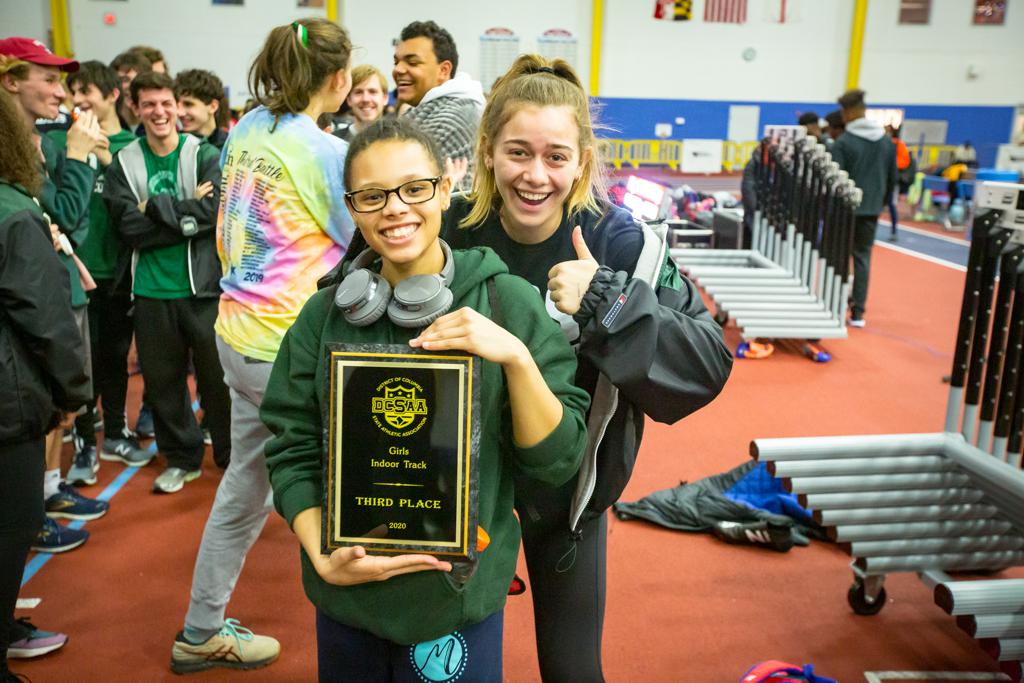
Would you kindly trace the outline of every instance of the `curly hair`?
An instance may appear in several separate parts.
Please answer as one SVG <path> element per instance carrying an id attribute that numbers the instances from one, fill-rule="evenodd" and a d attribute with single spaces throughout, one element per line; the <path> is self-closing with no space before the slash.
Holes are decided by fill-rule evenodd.
<path id="1" fill-rule="evenodd" d="M 31 132 L 20 110 L 11 95 L 0 87 L 0 130 L 9 131 L 10 135 L 5 135 L 5 144 L 0 146 L 0 178 L 10 183 L 22 186 L 34 196 L 38 196 L 42 186 L 41 161 L 40 153 L 33 141 Z"/>
<path id="2" fill-rule="evenodd" d="M 175 78 L 174 83 L 175 96 L 179 99 L 186 95 L 190 95 L 208 105 L 214 100 L 221 100 L 224 95 L 224 87 L 222 82 L 212 71 L 197 69 L 190 69 L 179 73 Z"/>
<path id="3" fill-rule="evenodd" d="M 433 51 L 438 63 L 449 61 L 452 67 L 451 72 L 452 78 L 456 75 L 459 59 L 457 49 L 453 38 L 447 30 L 441 27 L 433 21 L 414 21 L 401 30 L 400 41 L 410 40 L 419 37 L 425 37 L 432 41 Z"/>

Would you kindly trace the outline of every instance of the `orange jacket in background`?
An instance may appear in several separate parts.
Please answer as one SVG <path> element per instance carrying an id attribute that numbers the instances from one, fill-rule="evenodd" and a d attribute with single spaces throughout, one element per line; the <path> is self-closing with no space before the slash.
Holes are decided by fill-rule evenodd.
<path id="1" fill-rule="evenodd" d="M 911 162 L 909 150 L 904 142 L 898 138 L 893 138 L 893 142 L 896 147 L 896 161 L 898 170 L 902 171 L 908 168 Z"/>

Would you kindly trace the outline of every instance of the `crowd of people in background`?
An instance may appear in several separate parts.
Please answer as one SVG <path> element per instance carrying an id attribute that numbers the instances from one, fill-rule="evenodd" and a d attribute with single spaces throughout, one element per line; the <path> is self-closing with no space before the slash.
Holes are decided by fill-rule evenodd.
<path id="1" fill-rule="evenodd" d="M 37 657 L 62 647 L 68 636 L 13 617 L 22 571 L 28 551 L 60 553 L 82 546 L 90 532 L 55 521 L 98 519 L 111 505 L 79 490 L 97 483 L 101 460 L 138 468 L 160 462 L 153 493 L 172 495 L 200 476 L 207 445 L 222 473 L 194 567 L 188 611 L 170 649 L 174 672 L 264 667 L 279 657 L 280 643 L 225 616 L 245 558 L 275 507 L 303 545 L 303 582 L 316 608 L 320 680 L 416 680 L 409 648 L 458 633 L 472 667 L 466 681 L 501 676 L 502 605 L 511 585 L 522 531 L 534 602 L 540 668 L 545 680 L 599 681 L 605 589 L 606 511 L 629 481 L 646 415 L 671 424 L 713 400 L 728 378 L 732 358 L 696 290 L 660 252 L 658 234 L 608 202 L 588 99 L 576 72 L 564 61 L 522 55 L 486 98 L 481 84 L 460 69 L 456 41 L 433 20 L 409 23 L 395 43 L 392 92 L 382 68 L 351 64 L 351 41 L 344 29 L 323 19 L 302 19 L 272 30 L 248 73 L 251 99 L 242 112 L 230 112 L 222 81 L 209 69 L 187 69 L 173 76 L 162 52 L 149 46 L 130 47 L 108 63 L 61 58 L 30 37 L 0 39 L 0 121 L 14 140 L 0 152 L 0 347 L 15 365 L 4 367 L 0 445 L 0 645 L 10 659 Z M 471 571 L 428 556 L 377 557 L 358 547 L 319 554 L 322 450 L 317 372 L 322 342 L 353 340 L 402 342 L 426 350 L 462 349 L 484 358 L 491 416 L 483 435 L 481 517 L 489 526 L 490 544 Z M 428 319 L 365 311 L 342 295 L 367 277 L 400 300 L 403 280 L 426 273 L 442 279 L 454 300 Z M 144 388 L 138 421 L 129 427 L 126 407 L 133 340 Z M 74 441 L 70 468 L 61 470 L 64 437 Z M 3 659 L 2 681 L 16 680 Z"/>

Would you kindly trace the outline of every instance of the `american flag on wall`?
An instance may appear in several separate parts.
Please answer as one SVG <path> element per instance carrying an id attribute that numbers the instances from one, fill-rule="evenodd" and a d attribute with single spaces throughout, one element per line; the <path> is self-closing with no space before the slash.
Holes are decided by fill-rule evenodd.
<path id="1" fill-rule="evenodd" d="M 705 0 L 704 22 L 731 23 L 742 24 L 746 22 L 747 16 L 747 0 Z"/>

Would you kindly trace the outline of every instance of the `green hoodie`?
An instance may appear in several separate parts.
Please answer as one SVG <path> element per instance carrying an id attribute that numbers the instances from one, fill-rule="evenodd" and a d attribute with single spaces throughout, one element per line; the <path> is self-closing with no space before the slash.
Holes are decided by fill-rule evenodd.
<path id="1" fill-rule="evenodd" d="M 121 241 L 116 229 L 112 226 L 107 207 L 103 199 L 104 178 L 107 167 L 100 167 L 94 155 L 90 153 L 89 164 L 97 173 L 97 180 L 94 186 L 89 205 L 89 223 L 87 235 L 75 251 L 95 280 L 111 280 L 116 276 L 118 260 L 127 249 Z M 109 150 L 112 155 L 136 139 L 135 134 L 123 129 L 109 137 Z M 62 149 L 66 147 L 67 131 L 57 130 L 45 134 L 50 138 Z"/>
<path id="2" fill-rule="evenodd" d="M 305 553 L 301 552 L 303 583 L 308 598 L 332 619 L 397 643 L 410 644 L 431 640 L 481 620 L 502 609 L 515 568 L 520 542 L 520 527 L 513 513 L 513 475 L 516 470 L 556 486 L 569 480 L 578 469 L 587 440 L 584 417 L 589 401 L 586 393 L 572 384 L 577 362 L 558 325 L 551 320 L 535 290 L 525 280 L 509 275 L 504 263 L 488 248 L 454 251 L 453 310 L 468 306 L 488 317 L 492 315 L 485 281 L 493 276 L 504 326 L 518 336 L 530 351 L 548 386 L 563 404 L 563 420 L 543 442 L 526 449 L 513 445 L 507 390 L 500 364 L 482 363 L 479 522 L 491 539 L 472 578 L 460 588 L 443 572 L 427 571 L 398 576 L 385 581 L 342 587 L 326 584 L 316 572 Z M 325 342 L 405 343 L 420 331 L 400 328 L 384 317 L 368 327 L 350 326 L 333 302 L 336 287 L 331 286 L 312 295 L 283 340 L 266 391 L 260 416 L 275 436 L 265 448 L 276 508 L 290 525 L 299 512 L 322 504 L 323 430 L 320 416 L 327 389 Z"/>
<path id="3" fill-rule="evenodd" d="M 82 244 L 87 236 L 89 203 L 97 174 L 88 164 L 67 158 L 66 151 L 47 135 L 40 135 L 40 143 L 45 163 L 45 172 L 41 198 L 42 207 L 52 221 L 57 224 L 62 232 L 67 235 L 75 248 Z M 80 279 L 78 268 L 71 256 L 58 251 L 58 256 L 68 272 L 71 286 L 71 304 L 74 309 L 87 305 L 87 298 Z"/>

